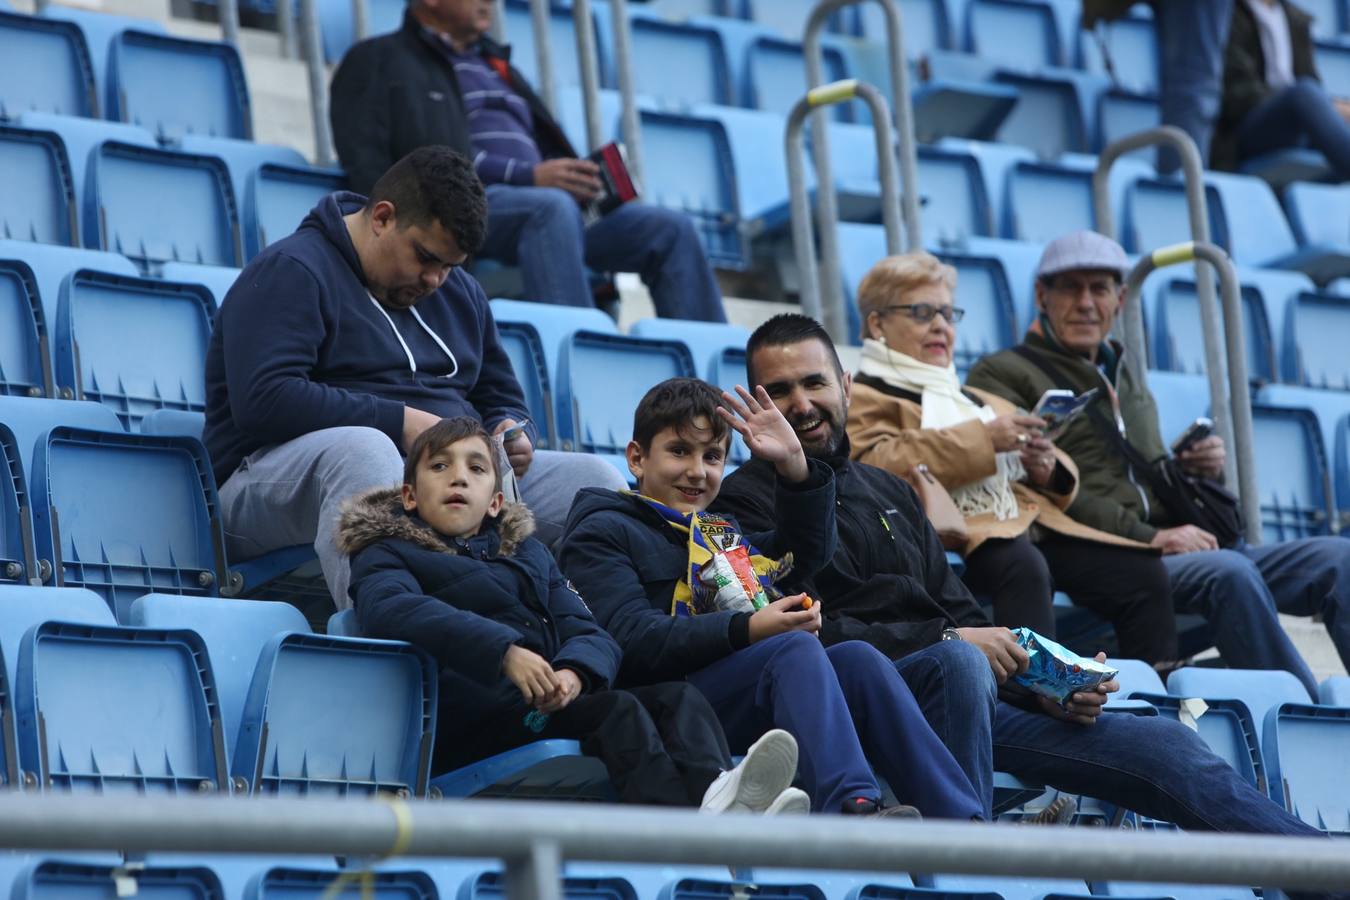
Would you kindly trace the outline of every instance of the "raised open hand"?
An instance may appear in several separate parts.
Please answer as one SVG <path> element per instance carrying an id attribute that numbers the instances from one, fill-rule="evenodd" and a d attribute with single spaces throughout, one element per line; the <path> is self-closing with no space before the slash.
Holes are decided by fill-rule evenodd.
<path id="1" fill-rule="evenodd" d="M 809 469 L 800 442 L 792 428 L 774 404 L 762 386 L 757 386 L 753 395 L 738 383 L 735 388 L 740 400 L 728 392 L 722 392 L 723 406 L 716 411 L 741 436 L 752 455 L 774 464 L 780 476 L 791 482 L 799 482 L 806 479 Z"/>

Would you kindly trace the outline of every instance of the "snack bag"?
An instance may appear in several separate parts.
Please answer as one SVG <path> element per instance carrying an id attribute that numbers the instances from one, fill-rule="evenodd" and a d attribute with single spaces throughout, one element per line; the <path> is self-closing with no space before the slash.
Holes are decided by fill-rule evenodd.
<path id="1" fill-rule="evenodd" d="M 1012 629 L 1020 645 L 1029 653 L 1030 661 L 1027 672 L 1013 677 L 1012 681 L 1036 694 L 1048 697 L 1063 705 L 1073 693 L 1095 689 L 1098 685 L 1115 677 L 1119 671 L 1089 658 L 1079 656 L 1052 640 L 1040 635 L 1027 627 Z"/>
<path id="2" fill-rule="evenodd" d="M 699 569 L 699 580 L 712 593 L 711 597 L 700 596 L 696 598 L 704 603 L 710 611 L 727 610 L 741 612 L 753 612 L 767 605 L 771 601 L 752 566 L 746 544 L 741 544 L 729 550 L 718 552 Z"/>

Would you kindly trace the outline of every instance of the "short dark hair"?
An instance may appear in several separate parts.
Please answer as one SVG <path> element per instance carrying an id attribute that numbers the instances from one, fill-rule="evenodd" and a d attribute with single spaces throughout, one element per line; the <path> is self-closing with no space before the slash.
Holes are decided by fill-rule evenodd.
<path id="1" fill-rule="evenodd" d="M 367 201 L 366 209 L 371 210 L 380 201 L 389 201 L 394 207 L 399 229 L 411 226 L 425 227 L 436 221 L 447 230 L 464 253 L 473 254 L 482 246 L 486 230 L 487 208 L 484 189 L 469 159 L 446 146 L 426 146 L 413 151 L 392 165 L 376 182 Z"/>
<path id="2" fill-rule="evenodd" d="M 752 388 L 759 383 L 754 368 L 754 357 L 760 348 L 786 346 L 817 339 L 826 348 L 839 378 L 843 378 L 843 368 L 832 340 L 821 324 L 811 317 L 796 313 L 783 313 L 774 316 L 759 326 L 752 334 L 747 344 L 747 372 Z"/>
<path id="3" fill-rule="evenodd" d="M 664 429 L 673 428 L 682 433 L 691 428 L 695 419 L 703 417 L 708 420 L 713 440 L 721 441 L 729 437 L 730 427 L 715 411 L 722 405 L 720 391 L 700 378 L 678 377 L 661 382 L 649 390 L 640 401 L 634 415 L 633 438 L 645 453 L 650 449 L 652 440 Z"/>
<path id="4" fill-rule="evenodd" d="M 494 476 L 495 490 L 500 491 L 502 484 L 502 471 L 495 441 L 478 420 L 466 415 L 443 419 L 425 430 L 415 439 L 406 456 L 403 477 L 404 484 L 415 486 L 417 468 L 422 459 L 460 441 L 474 437 L 481 438 L 486 444 Z"/>

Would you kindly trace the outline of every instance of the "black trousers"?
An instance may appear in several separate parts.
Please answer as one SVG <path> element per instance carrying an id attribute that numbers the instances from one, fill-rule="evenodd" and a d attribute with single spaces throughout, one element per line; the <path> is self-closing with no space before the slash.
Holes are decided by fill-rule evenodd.
<path id="1" fill-rule="evenodd" d="M 1054 637 L 1053 592 L 1058 589 L 1070 595 L 1076 605 L 1086 607 L 1114 624 L 1122 657 L 1154 662 L 1175 660 L 1177 653 L 1177 634 L 1168 575 L 1159 556 L 1146 552 L 1068 537 L 1047 531 L 1034 544 L 1027 532 L 1014 539 L 987 539 L 967 559 L 963 579 L 975 594 L 993 598 L 995 624 L 1007 627 L 1027 626 L 1048 637 Z"/>
<path id="2" fill-rule="evenodd" d="M 439 774 L 535 741 L 550 739 L 578 739 L 583 754 L 601 759 L 622 802 L 676 806 L 698 806 L 712 781 L 732 764 L 724 732 L 713 710 L 701 692 L 685 682 L 667 682 L 646 686 L 581 695 L 561 711 L 553 713 L 538 733 L 525 725 L 525 718 L 533 709 L 522 702 L 505 713 L 469 726 L 442 715 L 438 729 L 432 771 Z"/>

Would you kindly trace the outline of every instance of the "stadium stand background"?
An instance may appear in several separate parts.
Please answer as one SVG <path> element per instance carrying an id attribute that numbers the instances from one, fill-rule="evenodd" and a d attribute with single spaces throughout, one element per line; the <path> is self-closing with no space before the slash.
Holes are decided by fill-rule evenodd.
<path id="1" fill-rule="evenodd" d="M 434 730 L 428 660 L 408 647 L 345 637 L 343 618 L 322 636 L 290 605 L 216 599 L 237 572 L 273 574 L 304 560 L 304 549 L 251 568 L 223 558 L 211 471 L 199 442 L 202 362 L 212 315 L 241 264 L 295 226 L 317 197 L 342 185 L 341 172 L 316 167 L 303 64 L 282 57 L 276 34 L 245 27 L 239 52 L 221 43 L 209 9 L 149 0 L 107 0 L 95 11 L 54 6 L 41 18 L 17 0 L 0 6 L 0 454 L 7 477 L 0 489 L 0 698 L 16 712 L 19 728 L 0 750 L 5 783 L 25 789 L 362 795 L 381 789 L 411 793 L 605 796 L 594 769 L 563 745 L 429 783 L 417 753 Z M 781 137 L 786 109 L 805 86 L 798 41 L 806 0 L 656 0 L 632 4 L 635 75 L 643 119 L 647 199 L 693 215 L 729 292 L 730 327 L 655 320 L 640 282 L 620 275 L 621 319 L 501 298 L 493 306 L 546 447 L 619 457 L 634 406 L 647 385 L 674 374 L 700 375 L 725 386 L 743 380 L 746 330 L 793 303 Z M 1032 317 L 1031 276 L 1042 242 L 1069 228 L 1093 226 L 1089 175 L 1104 142 L 1156 122 L 1156 43 L 1145 7 L 1107 29 L 1114 79 L 1069 0 L 901 0 L 916 78 L 920 189 L 929 246 L 960 270 L 959 303 L 972 312 L 961 328 L 958 366 L 1014 342 Z M 1350 329 L 1350 188 L 1320 183 L 1326 167 L 1302 152 L 1254 163 L 1251 174 L 1206 173 L 1213 237 L 1239 264 L 1251 362 L 1264 532 L 1271 540 L 1350 528 L 1350 366 L 1340 344 Z M 1286 624 L 1324 684 L 1318 699 L 1272 674 L 1189 669 L 1166 686 L 1127 666 L 1120 707 L 1182 717 L 1185 697 L 1210 703 L 1200 733 L 1236 767 L 1319 828 L 1350 833 L 1350 797 L 1344 767 L 1328 770 L 1350 727 L 1350 685 L 1319 623 Z M 1208 405 L 1192 274 L 1171 268 L 1148 282 L 1145 313 L 1164 435 L 1175 435 Z M 861 106 L 831 111 L 846 293 L 884 251 L 875 156 Z M 317 896 L 332 861 L 150 859 L 140 889 L 240 897 L 254 888 Z M 777 897 L 903 896 L 913 887 L 960 896 L 1141 895 L 1142 886 L 921 876 L 905 879 L 777 873 Z M 1182 192 L 1141 156 L 1123 161 L 1112 176 L 1113 205 L 1130 253 L 1185 239 Z M 618 897 L 731 896 L 726 870 L 570 866 L 569 896 Z M 867 5 L 840 13 L 826 42 L 827 71 L 886 85 L 879 11 Z M 387 896 L 500 895 L 490 862 L 388 866 Z M 0 884 L 11 876 L 37 894 L 106 883 L 116 859 L 0 857 Z M 1333 94 L 1350 97 L 1350 45 L 1344 0 L 1316 2 L 1319 65 Z M 560 116 L 578 144 L 584 130 L 567 10 L 557 8 L 553 22 Z M 618 135 L 618 110 L 607 8 L 594 2 L 608 134 Z M 313 730 L 292 714 L 339 691 L 361 729 Z M 334 63 L 352 39 L 345 1 L 322 3 L 325 55 Z M 506 26 L 526 75 L 534 67 L 526 3 L 507 0 Z M 1084 799 L 1080 819 L 1162 828 Z M 1011 816 L 1037 808 L 1038 786 L 1004 785 Z M 1100 625 L 1062 598 L 1065 628 L 1096 641 Z M 370 0 L 372 32 L 397 26 L 401 2 Z M 1251 898 L 1251 892 L 1160 886 L 1158 896 Z M 245 22 L 264 23 L 269 0 L 247 0 Z M 615 366 L 630 374 L 627 397 L 616 398 Z M 152 659 L 163 679 L 149 686 L 138 675 Z M 151 717 L 158 730 L 127 727 Z"/>

